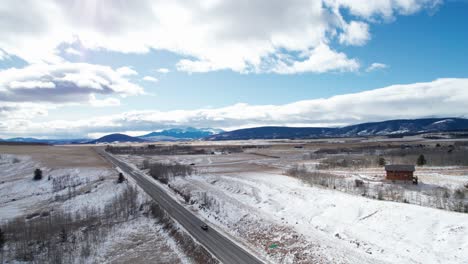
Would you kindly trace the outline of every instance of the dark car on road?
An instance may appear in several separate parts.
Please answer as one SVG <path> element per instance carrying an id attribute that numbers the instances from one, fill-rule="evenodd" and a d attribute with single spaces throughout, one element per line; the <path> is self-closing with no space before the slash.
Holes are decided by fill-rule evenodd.
<path id="1" fill-rule="evenodd" d="M 203 223 L 200 227 L 202 228 L 200 229 L 207 231 L 208 229 L 208 225 L 204 224 Z"/>

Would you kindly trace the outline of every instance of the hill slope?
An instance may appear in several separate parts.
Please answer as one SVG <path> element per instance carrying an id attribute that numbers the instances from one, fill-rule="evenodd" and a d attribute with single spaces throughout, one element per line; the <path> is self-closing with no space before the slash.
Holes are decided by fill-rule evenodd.
<path id="1" fill-rule="evenodd" d="M 190 127 L 186 128 L 177 128 L 169 129 L 158 132 L 152 132 L 148 134 L 140 136 L 138 137 L 140 138 L 153 141 L 171 141 L 184 140 L 199 139 L 223 132 L 224 131 L 219 129 L 203 128 L 199 129 Z"/>
<path id="2" fill-rule="evenodd" d="M 110 143 L 119 142 L 146 142 L 148 141 L 137 137 L 133 137 L 123 134 L 116 133 L 114 134 L 110 134 L 102 137 L 98 139 L 87 142 L 87 144 Z"/>
<path id="3" fill-rule="evenodd" d="M 243 129 L 222 133 L 205 138 L 207 140 L 237 140 L 260 139 L 299 139 L 314 138 L 343 137 L 392 135 L 417 134 L 432 132 L 441 132 L 463 130 L 468 130 L 468 119 L 460 118 L 426 118 L 424 119 L 392 120 L 380 122 L 365 123 L 338 128 L 296 127 L 276 127 L 272 126 Z"/>

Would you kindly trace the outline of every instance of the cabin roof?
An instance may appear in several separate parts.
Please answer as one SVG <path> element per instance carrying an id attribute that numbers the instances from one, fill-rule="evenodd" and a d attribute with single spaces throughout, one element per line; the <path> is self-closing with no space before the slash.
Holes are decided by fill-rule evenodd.
<path id="1" fill-rule="evenodd" d="M 415 170 L 415 166 L 413 165 L 400 165 L 394 164 L 396 165 L 386 165 L 385 168 L 386 171 L 402 172 L 403 171 L 410 172 L 414 172 Z"/>

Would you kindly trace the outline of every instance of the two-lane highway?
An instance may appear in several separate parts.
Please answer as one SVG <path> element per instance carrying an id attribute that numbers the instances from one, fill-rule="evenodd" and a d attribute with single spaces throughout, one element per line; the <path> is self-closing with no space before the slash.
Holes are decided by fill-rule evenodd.
<path id="1" fill-rule="evenodd" d="M 257 258 L 243 249 L 226 237 L 215 230 L 210 228 L 206 231 L 201 229 L 201 225 L 205 223 L 176 201 L 159 186 L 152 181 L 149 177 L 141 173 L 108 153 L 101 148 L 94 149 L 103 157 L 132 177 L 141 188 L 149 195 L 175 220 L 180 224 L 200 243 L 223 263 L 228 264 L 234 264 L 249 263 L 247 264 L 264 263 Z"/>

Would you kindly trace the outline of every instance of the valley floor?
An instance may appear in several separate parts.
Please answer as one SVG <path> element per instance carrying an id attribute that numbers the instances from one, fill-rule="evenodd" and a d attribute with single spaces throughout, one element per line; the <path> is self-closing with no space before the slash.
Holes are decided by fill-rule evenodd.
<path id="1" fill-rule="evenodd" d="M 282 174 L 282 169 L 288 167 L 288 162 L 263 156 L 242 153 L 229 155 L 134 156 L 122 155 L 128 162 L 137 165 L 146 159 L 161 162 L 175 161 L 185 164 L 195 163 L 198 171 L 197 175 L 186 177 L 177 177 L 169 182 L 168 191 L 179 197 L 180 202 L 205 219 L 214 227 L 223 231 L 273 263 L 357 263 L 468 263 L 468 214 L 453 212 L 415 205 L 386 201 L 381 201 L 306 184 L 299 180 Z M 428 178 L 438 182 L 442 179 L 431 174 Z M 465 182 L 466 175 L 453 181 Z M 185 202 L 181 195 L 191 198 Z"/>

